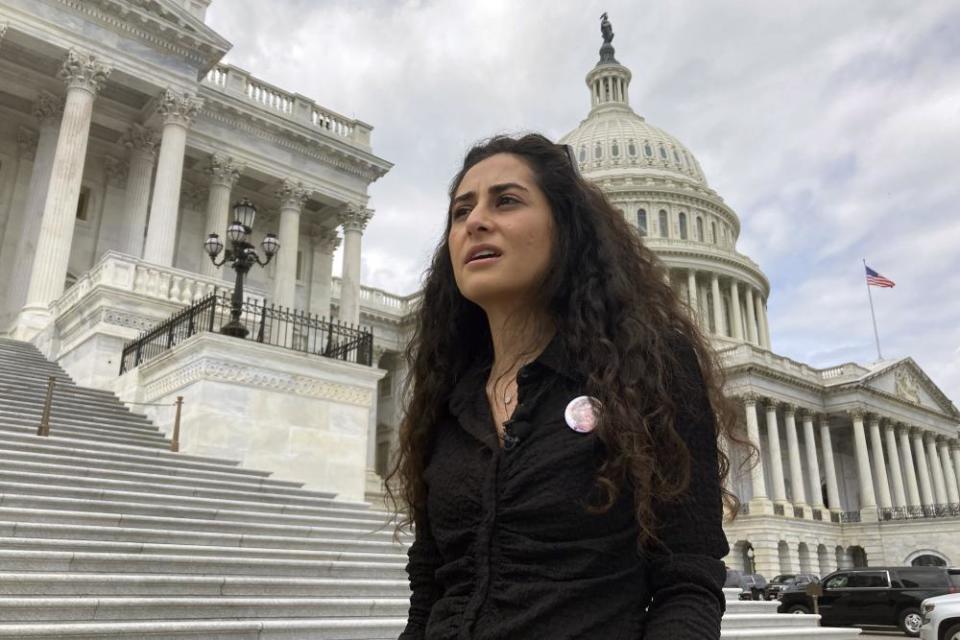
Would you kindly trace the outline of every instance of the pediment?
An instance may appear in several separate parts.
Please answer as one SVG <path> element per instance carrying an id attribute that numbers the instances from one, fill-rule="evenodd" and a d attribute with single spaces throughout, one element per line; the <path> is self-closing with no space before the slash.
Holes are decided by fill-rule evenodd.
<path id="1" fill-rule="evenodd" d="M 896 397 L 904 402 L 942 413 L 957 418 L 960 414 L 955 406 L 949 399 L 911 358 L 905 358 L 882 367 L 864 377 L 861 382 L 865 386 Z"/>

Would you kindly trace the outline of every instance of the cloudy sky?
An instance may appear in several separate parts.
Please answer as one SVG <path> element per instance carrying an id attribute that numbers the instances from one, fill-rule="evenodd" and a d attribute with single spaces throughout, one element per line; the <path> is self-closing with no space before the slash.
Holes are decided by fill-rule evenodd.
<path id="1" fill-rule="evenodd" d="M 600 13 L 610 12 L 618 60 L 632 69 L 631 102 L 637 112 L 680 139 L 698 158 L 710 183 L 739 214 L 743 226 L 737 249 L 757 261 L 771 280 L 770 325 L 774 350 L 815 366 L 877 359 L 860 258 L 897 283 L 895 289 L 872 289 L 885 358 L 912 356 L 956 404 L 960 397 L 960 3 L 948 0 L 829 0 L 708 2 L 689 0 L 653 3 L 630 0 L 419 1 L 383 0 L 213 0 L 207 22 L 235 45 L 227 60 L 278 86 L 312 97 L 326 107 L 373 124 L 373 150 L 397 166 L 369 190 L 376 215 L 364 235 L 363 282 L 398 293 L 414 292 L 442 227 L 447 184 L 471 142 L 495 133 L 538 130 L 555 139 L 577 126 L 590 107 L 584 76 L 598 59 Z"/>

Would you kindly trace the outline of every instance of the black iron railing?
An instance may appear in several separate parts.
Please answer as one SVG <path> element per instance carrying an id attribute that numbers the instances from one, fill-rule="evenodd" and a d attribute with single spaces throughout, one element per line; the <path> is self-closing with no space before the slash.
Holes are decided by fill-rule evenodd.
<path id="1" fill-rule="evenodd" d="M 799 506 L 793 506 L 793 514 L 795 518 L 803 519 L 805 516 L 805 511 L 803 507 Z"/>
<path id="2" fill-rule="evenodd" d="M 960 517 L 960 503 L 952 503 L 950 504 L 935 504 L 931 505 L 881 508 L 878 513 L 879 521 L 887 521 L 921 519 L 952 517 Z"/>
<path id="3" fill-rule="evenodd" d="M 842 523 L 857 523 L 861 522 L 861 514 L 859 510 L 855 511 L 841 512 L 840 519 Z"/>
<path id="4" fill-rule="evenodd" d="M 774 504 L 773 511 L 774 509 L 774 515 L 784 516 L 785 514 L 784 505 L 780 504 Z"/>
<path id="5" fill-rule="evenodd" d="M 836 512 L 831 512 L 830 515 L 830 521 L 834 523 L 840 523 L 841 521 L 841 514 Z"/>
<path id="6" fill-rule="evenodd" d="M 304 312 L 247 299 L 243 304 L 240 322 L 248 329 L 247 340 L 369 366 L 373 358 L 373 336 L 371 331 Z M 230 321 L 231 303 L 229 294 L 221 293 L 211 295 L 180 311 L 125 345 L 121 356 L 120 375 L 150 360 L 197 333 L 219 331 L 220 327 Z"/>
<path id="7" fill-rule="evenodd" d="M 812 516 L 813 520 L 818 521 L 822 521 L 823 519 L 823 513 L 821 509 L 813 508 L 812 511 Z"/>

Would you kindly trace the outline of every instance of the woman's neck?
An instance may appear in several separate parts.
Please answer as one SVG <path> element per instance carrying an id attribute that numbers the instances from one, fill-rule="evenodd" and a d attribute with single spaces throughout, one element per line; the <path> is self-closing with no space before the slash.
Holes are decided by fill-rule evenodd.
<path id="1" fill-rule="evenodd" d="M 535 359 L 544 350 L 556 331 L 553 321 L 545 312 L 496 309 L 486 310 L 493 347 L 493 360 L 491 378 L 514 374 L 525 364 Z"/>

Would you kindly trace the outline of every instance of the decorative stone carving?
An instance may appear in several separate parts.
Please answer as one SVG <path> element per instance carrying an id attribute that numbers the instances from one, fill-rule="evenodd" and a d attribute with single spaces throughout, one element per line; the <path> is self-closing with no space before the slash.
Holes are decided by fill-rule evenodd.
<path id="1" fill-rule="evenodd" d="M 316 248 L 324 254 L 332 255 L 340 245 L 341 241 L 336 228 L 330 229 L 322 229 L 315 232 L 312 237 Z"/>
<path id="2" fill-rule="evenodd" d="M 795 414 L 797 410 L 797 406 L 789 402 L 781 403 L 781 407 L 785 414 Z"/>
<path id="3" fill-rule="evenodd" d="M 206 171 L 210 178 L 211 185 L 222 186 L 232 189 L 246 165 L 235 161 L 232 157 L 217 153 L 211 154 L 210 164 Z"/>
<path id="4" fill-rule="evenodd" d="M 140 124 L 132 124 L 124 133 L 120 139 L 121 144 L 134 152 L 147 154 L 153 157 L 156 153 L 156 149 L 159 143 L 159 137 L 156 131 Z"/>
<path id="5" fill-rule="evenodd" d="M 94 55 L 82 53 L 75 49 L 70 49 L 57 76 L 64 81 L 69 89 L 81 89 L 96 94 L 100 91 L 110 75 L 111 69 L 108 65 L 100 63 Z"/>
<path id="6" fill-rule="evenodd" d="M 339 211 L 337 215 L 339 223 L 343 226 L 344 231 L 356 231 L 363 232 L 373 215 L 373 210 L 352 205 L 350 205 Z"/>
<path id="7" fill-rule="evenodd" d="M 858 419 L 863 420 L 866 415 L 866 410 L 862 407 L 858 407 L 848 410 L 848 414 L 850 415 L 852 419 Z"/>
<path id="8" fill-rule="evenodd" d="M 301 209 L 309 195 L 309 191 L 302 183 L 294 181 L 288 178 L 284 178 L 277 189 L 276 194 L 281 204 L 281 208 L 292 208 Z"/>
<path id="9" fill-rule="evenodd" d="M 112 156 L 107 155 L 103 157 L 104 170 L 104 174 L 108 185 L 121 188 L 125 186 L 128 173 L 128 165 L 124 161 Z"/>
<path id="10" fill-rule="evenodd" d="M 37 132 L 26 127 L 20 126 L 17 132 L 17 141 L 20 157 L 25 159 L 34 160 L 39 137 Z"/>
<path id="11" fill-rule="evenodd" d="M 909 370 L 900 367 L 895 373 L 895 392 L 898 397 L 915 404 L 920 404 L 919 390 L 919 386 L 916 380 Z"/>
<path id="12" fill-rule="evenodd" d="M 42 126 L 49 123 L 59 124 L 63 116 L 64 102 L 63 98 L 47 92 L 41 91 L 34 106 L 33 114 Z"/>
<path id="13" fill-rule="evenodd" d="M 199 111 L 203 104 L 202 100 L 189 93 L 180 93 L 168 88 L 159 95 L 156 109 L 158 114 L 162 117 L 164 124 L 176 124 L 188 128 L 193 119 Z"/>

